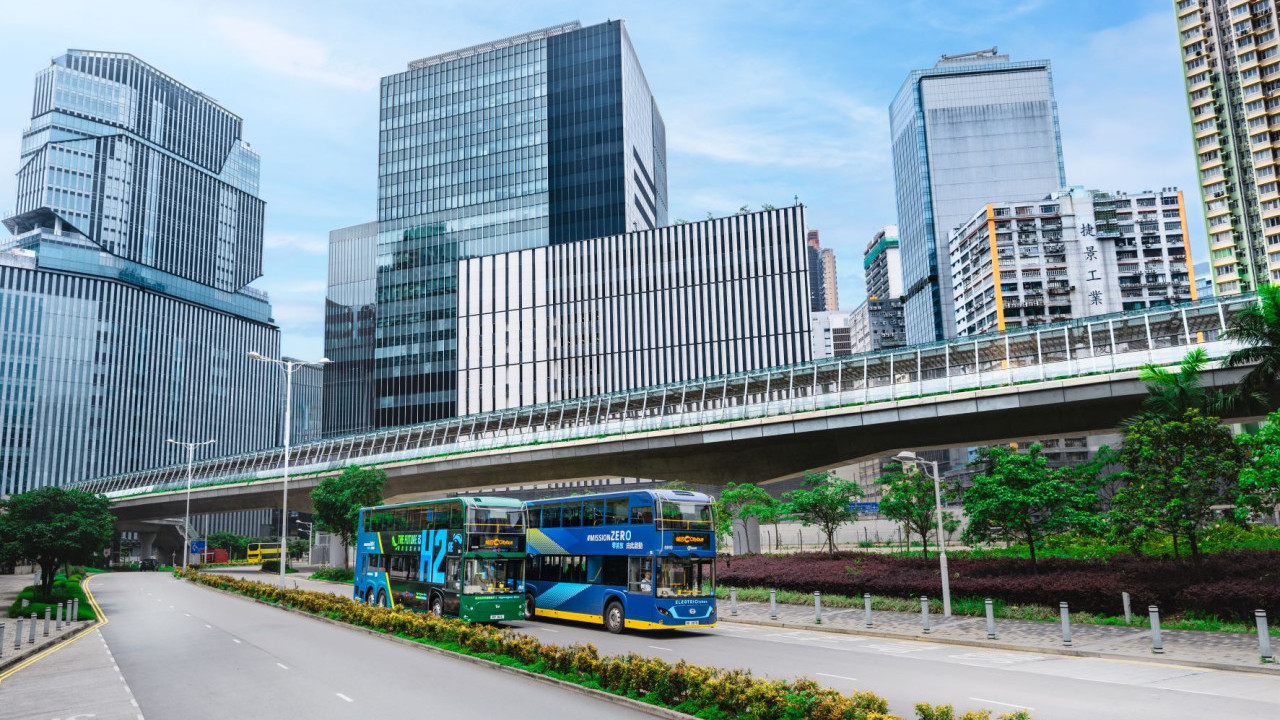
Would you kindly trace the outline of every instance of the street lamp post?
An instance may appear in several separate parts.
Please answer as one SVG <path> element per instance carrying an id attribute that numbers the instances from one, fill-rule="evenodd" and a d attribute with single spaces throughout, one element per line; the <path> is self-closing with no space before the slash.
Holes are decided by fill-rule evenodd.
<path id="1" fill-rule="evenodd" d="M 951 617 L 951 608 L 948 570 L 942 516 L 942 506 L 938 465 L 937 461 L 928 461 L 921 458 L 911 451 L 903 451 L 893 458 L 904 465 L 911 464 L 917 472 L 921 471 L 920 465 L 931 465 L 935 494 L 935 504 L 941 578 L 942 582 L 944 617 Z"/>
<path id="2" fill-rule="evenodd" d="M 250 359 L 277 364 L 285 370 L 286 389 L 284 409 L 284 453 L 283 460 L 281 534 L 280 565 L 280 576 L 281 588 L 285 585 L 287 562 L 288 489 L 291 429 L 292 376 L 295 370 L 305 366 L 321 366 L 331 361 L 327 357 L 313 362 L 270 358 L 252 350 L 248 355 Z"/>
<path id="3" fill-rule="evenodd" d="M 214 439 L 201 442 L 182 442 L 169 438 L 166 442 L 185 447 L 187 451 L 187 473 L 186 506 L 183 529 L 184 545 L 184 555 L 183 570 L 187 569 L 190 552 L 189 526 L 190 512 L 190 497 L 192 482 L 192 471 L 194 452 L 197 447 L 216 443 Z"/>

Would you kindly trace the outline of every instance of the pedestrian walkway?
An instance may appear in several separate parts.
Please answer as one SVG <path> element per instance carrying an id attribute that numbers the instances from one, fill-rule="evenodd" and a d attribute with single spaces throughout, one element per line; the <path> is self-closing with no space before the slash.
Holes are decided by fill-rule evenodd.
<path id="1" fill-rule="evenodd" d="M 95 631 L 0 682 L 0 720 L 24 720 L 32 718 L 93 718 L 97 720 L 142 720 L 143 715 L 111 652 L 99 632 Z"/>
<path id="2" fill-rule="evenodd" d="M 866 628 L 864 609 L 822 608 L 822 625 L 816 625 L 813 605 L 777 604 L 777 620 L 771 620 L 768 602 L 737 602 L 737 616 L 732 615 L 729 600 L 721 599 L 718 604 L 719 620 L 838 632 L 869 633 L 893 637 L 927 639 L 932 642 L 952 642 L 1004 649 L 1062 653 L 1081 656 L 1122 657 L 1227 669 L 1274 671 L 1280 676 L 1280 666 L 1260 663 L 1258 635 L 1177 630 L 1161 630 L 1163 654 L 1152 652 L 1152 634 L 1149 628 L 1077 624 L 1071 625 L 1071 646 L 1064 645 L 1061 625 L 1056 623 L 996 618 L 995 622 L 996 640 L 988 640 L 985 617 L 930 615 L 930 634 L 924 634 L 921 613 L 872 611 L 872 628 Z M 1276 637 L 1272 645 L 1280 647 Z"/>

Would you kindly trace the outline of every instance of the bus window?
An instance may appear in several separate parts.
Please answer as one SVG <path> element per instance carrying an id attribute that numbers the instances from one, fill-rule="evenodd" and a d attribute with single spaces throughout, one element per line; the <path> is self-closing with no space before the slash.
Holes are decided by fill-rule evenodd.
<path id="1" fill-rule="evenodd" d="M 541 514 L 540 509 L 536 507 L 528 508 L 527 519 L 527 526 L 530 528 L 541 528 Z"/>
<path id="2" fill-rule="evenodd" d="M 652 506 L 646 505 L 641 506 L 633 506 L 631 509 L 631 523 L 648 525 L 653 523 L 653 510 Z"/>
<path id="3" fill-rule="evenodd" d="M 714 561 L 710 559 L 662 557 L 657 559 L 657 597 L 694 596 L 711 596 L 714 591 Z"/>
<path id="4" fill-rule="evenodd" d="M 646 557 L 628 557 L 627 562 L 627 587 L 629 592 L 647 594 L 652 594 L 652 587 L 650 567 L 650 559 Z"/>
<path id="5" fill-rule="evenodd" d="M 467 559 L 464 575 L 466 581 L 462 591 L 466 593 L 483 593 L 514 592 L 519 582 L 521 561 L 513 559 L 499 558 L 494 559 L 482 558 Z"/>
<path id="6" fill-rule="evenodd" d="M 562 527 L 577 527 L 581 525 L 581 505 L 577 503 L 565 503 L 563 507 L 561 523 Z"/>
<path id="7" fill-rule="evenodd" d="M 627 572 L 628 558 L 621 556 L 604 556 L 602 560 L 603 567 L 599 582 L 606 585 L 615 586 L 622 586 L 628 584 Z"/>
<path id="8" fill-rule="evenodd" d="M 542 528 L 559 528 L 561 525 L 561 506 L 557 504 L 542 505 L 541 522 Z"/>
<path id="9" fill-rule="evenodd" d="M 704 503 L 669 501 L 662 501 L 660 505 L 661 515 L 661 529 L 668 530 L 711 530 L 712 511 L 710 504 Z"/>
<path id="10" fill-rule="evenodd" d="M 603 510 L 603 501 L 597 500 L 595 501 L 588 501 L 584 503 L 583 512 L 583 526 L 598 526 L 602 524 L 604 515 Z"/>
<path id="11" fill-rule="evenodd" d="M 628 500 L 625 498 L 617 498 L 605 500 L 605 518 L 604 523 L 607 525 L 613 525 L 626 524 L 628 521 Z"/>

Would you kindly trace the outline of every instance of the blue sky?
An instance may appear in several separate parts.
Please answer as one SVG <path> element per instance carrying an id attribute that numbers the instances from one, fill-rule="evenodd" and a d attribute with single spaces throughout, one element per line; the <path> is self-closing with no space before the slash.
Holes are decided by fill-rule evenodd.
<path id="1" fill-rule="evenodd" d="M 850 310 L 864 297 L 860 254 L 873 232 L 896 218 L 888 135 L 888 105 L 909 70 L 933 65 L 938 56 L 997 46 L 1015 59 L 1052 60 L 1068 182 L 1111 191 L 1196 186 L 1172 3 L 1167 0 L 866 0 L 839 2 L 534 2 L 351 2 L 327 1 L 190 3 L 62 0 L 54 13 L 40 3 L 17 3 L 5 8 L 5 40 L 0 45 L 0 209 L 11 208 L 21 132 L 29 121 L 33 74 L 69 47 L 130 52 L 218 100 L 245 119 L 245 137 L 262 156 L 262 194 L 267 202 L 265 272 L 255 285 L 271 292 L 286 354 L 315 359 L 322 354 L 327 231 L 376 218 L 377 78 L 403 70 L 409 60 L 575 19 L 587 24 L 623 17 L 666 121 L 671 217 L 693 219 L 731 213 L 742 205 L 789 204 L 796 195 L 807 205 L 808 223 L 838 255 L 841 305 Z M 1192 248 L 1197 260 L 1206 256 L 1200 205 L 1190 197 Z"/>

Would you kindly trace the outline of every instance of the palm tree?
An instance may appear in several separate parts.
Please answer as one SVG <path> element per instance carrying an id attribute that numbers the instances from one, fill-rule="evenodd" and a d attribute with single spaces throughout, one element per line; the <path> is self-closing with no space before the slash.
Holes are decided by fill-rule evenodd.
<path id="1" fill-rule="evenodd" d="M 1148 396 L 1143 402 L 1143 411 L 1127 422 L 1152 419 L 1159 420 L 1179 420 L 1188 409 L 1215 410 L 1221 403 L 1220 393 L 1207 390 L 1202 386 L 1202 374 L 1210 359 L 1202 348 L 1195 348 L 1185 355 L 1176 372 L 1153 364 L 1143 365 L 1138 379 L 1148 384 Z"/>
<path id="2" fill-rule="evenodd" d="M 1223 338 L 1238 342 L 1245 346 L 1229 354 L 1225 361 L 1227 368 L 1257 363 L 1243 379 L 1241 384 L 1247 390 L 1257 391 L 1280 386 L 1280 284 L 1258 287 L 1258 304 L 1251 305 L 1237 313 L 1231 326 L 1223 334 Z"/>

